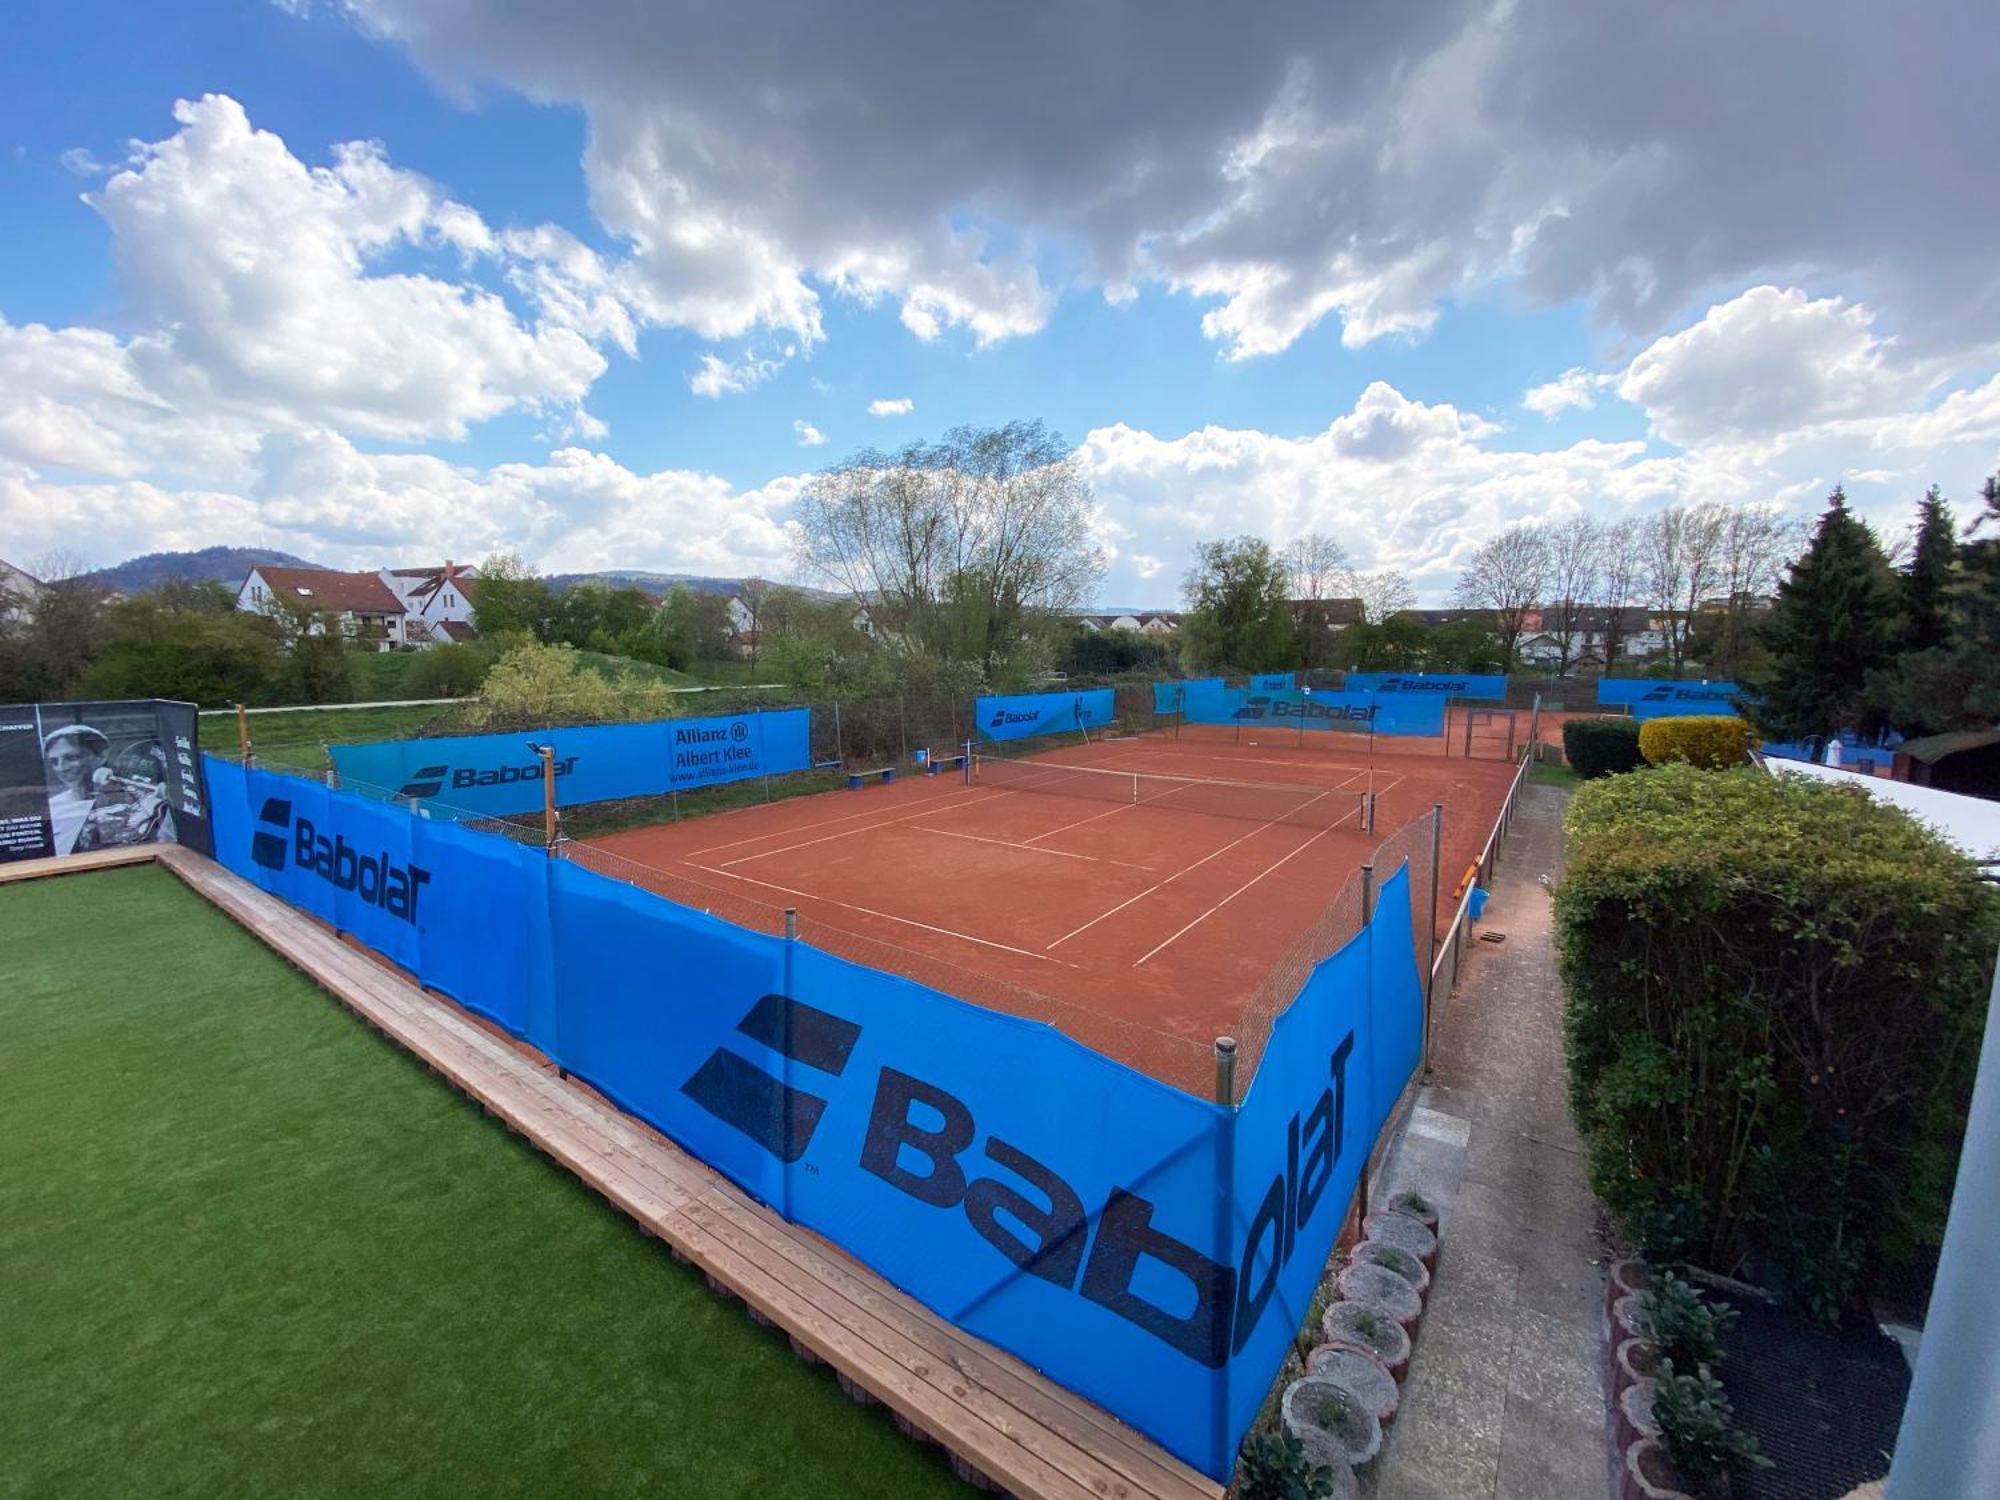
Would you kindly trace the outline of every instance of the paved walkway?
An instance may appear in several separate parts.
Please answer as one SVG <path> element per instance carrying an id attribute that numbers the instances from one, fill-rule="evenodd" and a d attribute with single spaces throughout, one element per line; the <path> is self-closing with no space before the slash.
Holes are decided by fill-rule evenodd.
<path id="1" fill-rule="evenodd" d="M 1602 1319 L 1604 1274 L 1596 1231 L 1598 1207 L 1585 1182 L 1581 1144 L 1566 1111 L 1560 994 L 1551 939 L 1551 902 L 1538 877 L 1559 875 L 1563 790 L 1530 786 L 1502 854 L 1483 931 L 1505 933 L 1504 945 L 1472 944 L 1456 994 L 1435 1022 L 1432 1078 L 1382 1173 L 1377 1199 L 1408 1186 L 1434 1199 L 1441 1211 L 1440 1265 L 1395 1422 L 1363 1488 L 1377 1500 L 1604 1500 L 1611 1491 Z"/>

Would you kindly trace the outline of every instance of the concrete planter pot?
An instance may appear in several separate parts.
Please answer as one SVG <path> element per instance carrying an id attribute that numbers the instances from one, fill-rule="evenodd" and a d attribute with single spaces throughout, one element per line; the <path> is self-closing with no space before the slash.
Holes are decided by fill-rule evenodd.
<path id="1" fill-rule="evenodd" d="M 1356 1349 L 1372 1355 L 1398 1382 L 1406 1375 L 1411 1352 L 1411 1342 L 1407 1332 L 1394 1318 L 1356 1302 L 1342 1301 L 1329 1306 L 1321 1320 L 1322 1333 L 1328 1344 Z"/>
<path id="2" fill-rule="evenodd" d="M 1653 1282 L 1652 1274 L 1644 1261 L 1635 1257 L 1622 1259 L 1612 1264 L 1607 1285 L 1607 1309 L 1613 1307 L 1621 1297 L 1630 1296 L 1637 1297 L 1651 1290 Z"/>
<path id="3" fill-rule="evenodd" d="M 1382 1435 L 1380 1423 L 1367 1407 L 1334 1378 L 1310 1374 L 1288 1385 L 1282 1397 L 1281 1412 L 1284 1429 L 1297 1438 L 1314 1461 L 1351 1469 L 1368 1464 L 1380 1450 Z"/>
<path id="4" fill-rule="evenodd" d="M 1399 1324 L 1407 1331 L 1413 1333 L 1422 1312 L 1422 1299 L 1408 1280 L 1378 1265 L 1351 1264 L 1339 1274 L 1338 1287 L 1343 1299 L 1359 1303 Z"/>
<path id="5" fill-rule="evenodd" d="M 1420 1300 L 1427 1301 L 1431 1283 L 1431 1274 L 1418 1258 L 1400 1247 L 1367 1240 L 1356 1246 L 1351 1257 L 1353 1263 L 1377 1265 L 1404 1277 L 1417 1290 Z"/>
<path id="6" fill-rule="evenodd" d="M 1439 1227 L 1439 1216 L 1435 1204 L 1420 1193 L 1405 1191 L 1392 1196 L 1386 1205 L 1387 1210 L 1404 1214 L 1417 1220 L 1435 1235 Z"/>
<path id="7" fill-rule="evenodd" d="M 1657 1347 L 1650 1340 L 1642 1338 L 1625 1338 L 1616 1345 L 1613 1357 L 1613 1385 L 1614 1399 L 1622 1395 L 1627 1388 L 1641 1381 L 1651 1381 L 1656 1374 L 1658 1361 Z"/>
<path id="8" fill-rule="evenodd" d="M 1434 1232 L 1416 1219 L 1398 1212 L 1380 1212 L 1367 1215 L 1362 1226 L 1366 1239 L 1404 1250 L 1419 1260 L 1427 1270 L 1435 1271 L 1438 1252 L 1438 1240 Z"/>
<path id="9" fill-rule="evenodd" d="M 1643 1439 L 1625 1448 L 1623 1471 L 1620 1477 L 1620 1500 L 1694 1500 L 1693 1496 L 1680 1486 L 1661 1446 L 1653 1439 Z"/>
<path id="10" fill-rule="evenodd" d="M 1628 1294 L 1615 1299 L 1609 1312 L 1613 1345 L 1630 1338 L 1644 1338 L 1648 1336 L 1641 1325 L 1639 1296 Z"/>
<path id="11" fill-rule="evenodd" d="M 1624 1448 L 1642 1439 L 1657 1439 L 1659 1431 L 1653 1408 L 1655 1385 L 1651 1379 L 1634 1382 L 1618 1395 L 1615 1416 L 1618 1446 Z"/>
<path id="12" fill-rule="evenodd" d="M 1307 1375 L 1326 1376 L 1339 1382 L 1366 1408 L 1371 1411 L 1384 1429 L 1393 1423 L 1399 1401 L 1399 1388 L 1394 1378 L 1371 1353 L 1339 1345 L 1323 1344 L 1309 1351 L 1305 1362 Z"/>

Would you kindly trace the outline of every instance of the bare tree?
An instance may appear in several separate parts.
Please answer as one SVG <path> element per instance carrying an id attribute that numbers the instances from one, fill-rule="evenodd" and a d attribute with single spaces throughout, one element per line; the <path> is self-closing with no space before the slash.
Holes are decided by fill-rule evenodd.
<path id="1" fill-rule="evenodd" d="M 759 660 L 766 617 L 775 586 L 767 580 L 755 576 L 740 581 L 736 596 L 742 610 L 745 626 L 743 633 L 748 639 L 748 660 L 754 665 Z"/>
<path id="2" fill-rule="evenodd" d="M 1378 570 L 1370 573 L 1350 573 L 1345 583 L 1348 594 L 1361 600 L 1364 620 L 1372 624 L 1380 624 L 1396 613 L 1416 606 L 1415 590 L 1405 575 L 1394 570 Z"/>
<path id="3" fill-rule="evenodd" d="M 1461 606 L 1490 610 L 1494 616 L 1494 630 L 1508 665 L 1513 663 L 1519 645 L 1525 613 L 1540 601 L 1550 573 L 1549 543 L 1541 528 L 1522 523 L 1495 535 L 1482 544 L 1459 580 L 1455 597 Z"/>
<path id="4" fill-rule="evenodd" d="M 1749 505 L 1730 508 L 1722 521 L 1717 565 L 1722 603 L 1722 617 L 1716 634 L 1712 665 L 1727 676 L 1735 673 L 1750 642 L 1754 617 L 1766 608 L 1790 562 L 1806 548 L 1810 528 L 1771 505 Z"/>
<path id="5" fill-rule="evenodd" d="M 1644 551 L 1640 523 L 1628 517 L 1603 528 L 1599 553 L 1599 576 L 1594 599 L 1605 611 L 1604 658 L 1607 672 L 1612 669 L 1625 644 L 1625 613 L 1636 604 L 1643 590 Z"/>
<path id="6" fill-rule="evenodd" d="M 1319 532 L 1309 532 L 1295 539 L 1286 549 L 1284 559 L 1291 596 L 1295 600 L 1318 600 L 1336 596 L 1337 592 L 1345 588 L 1352 571 L 1350 560 L 1343 546 L 1332 536 Z"/>
<path id="7" fill-rule="evenodd" d="M 1558 676 L 1566 676 L 1576 656 L 1584 622 L 1601 575 L 1606 529 L 1588 515 L 1578 515 L 1545 529 L 1548 558 L 1547 598 L 1542 611 L 1542 630 L 1555 643 L 1558 654 Z"/>
<path id="8" fill-rule="evenodd" d="M 1719 580 L 1723 536 L 1728 514 L 1726 507 L 1710 503 L 1691 506 L 1675 505 L 1647 517 L 1641 528 L 1644 586 L 1647 602 L 1663 621 L 1670 665 L 1678 673 L 1686 659 L 1688 638 L 1701 603 L 1713 592 Z"/>
<path id="9" fill-rule="evenodd" d="M 886 636 L 934 660 L 977 662 L 989 672 L 1026 644 L 1036 619 L 1080 608 L 1103 574 L 1103 554 L 1091 537 L 1092 493 L 1076 453 L 1040 422 L 1016 422 L 997 429 L 954 428 L 936 443 L 915 443 L 892 455 L 870 449 L 812 478 L 798 499 L 797 559 L 802 573 L 837 586 L 867 603 L 871 618 Z"/>

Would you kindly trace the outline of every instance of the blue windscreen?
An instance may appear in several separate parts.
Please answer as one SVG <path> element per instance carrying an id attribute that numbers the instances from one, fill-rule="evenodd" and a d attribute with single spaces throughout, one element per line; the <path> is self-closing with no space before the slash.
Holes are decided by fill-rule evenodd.
<path id="1" fill-rule="evenodd" d="M 329 747 L 342 784 L 369 796 L 414 799 L 433 808 L 437 816 L 500 815 L 541 810 L 544 805 L 542 764 L 533 745 L 553 745 L 559 806 L 650 795 L 808 768 L 810 709 L 798 709 L 499 734 L 379 742 Z"/>
<path id="2" fill-rule="evenodd" d="M 975 720 L 980 738 L 998 741 L 1102 727 L 1111 723 L 1114 717 L 1114 690 L 1109 688 L 1085 691 L 978 697 L 975 703 Z"/>
<path id="3" fill-rule="evenodd" d="M 1489 674 L 1415 673 L 1380 673 L 1350 672 L 1345 674 L 1344 684 L 1346 691 L 1382 694 L 1441 694 L 1453 697 L 1498 701 L 1505 699 L 1509 680 L 1505 675 Z"/>
<path id="4" fill-rule="evenodd" d="M 1728 681 L 1693 681 L 1654 679 L 1628 679 L 1605 677 L 1598 682 L 1598 703 L 1609 706 L 1629 706 L 1633 718 L 1641 720 L 1662 717 L 1692 715 L 1728 715 L 1736 712 L 1736 702 L 1745 695 L 1736 683 Z"/>

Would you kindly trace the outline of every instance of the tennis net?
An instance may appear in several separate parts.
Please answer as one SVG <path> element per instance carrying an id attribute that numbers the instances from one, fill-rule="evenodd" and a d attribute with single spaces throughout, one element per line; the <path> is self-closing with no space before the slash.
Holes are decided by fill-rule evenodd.
<path id="1" fill-rule="evenodd" d="M 1355 790 L 1189 777 L 974 756 L 974 782 L 986 787 L 1104 801 L 1254 821 L 1326 829 L 1350 826 L 1359 832 L 1364 826 L 1364 793 Z"/>

